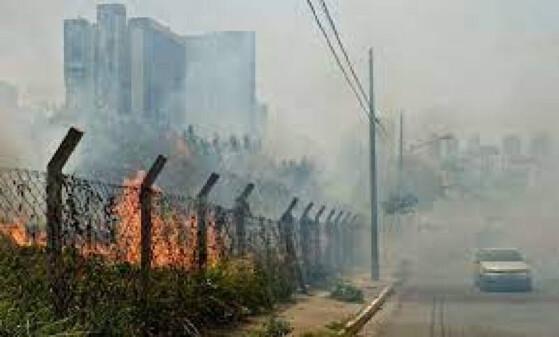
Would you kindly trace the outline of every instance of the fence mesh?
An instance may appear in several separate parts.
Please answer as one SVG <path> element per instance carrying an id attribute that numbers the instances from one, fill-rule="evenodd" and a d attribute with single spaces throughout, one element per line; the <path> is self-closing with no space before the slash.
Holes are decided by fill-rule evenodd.
<path id="1" fill-rule="evenodd" d="M 64 264 L 61 274 L 65 279 L 57 289 L 60 302 L 67 307 L 82 308 L 82 314 L 87 315 L 87 307 L 105 301 L 119 300 L 127 301 L 130 296 L 141 296 L 142 224 L 142 213 L 148 213 L 151 225 L 149 240 L 149 267 L 157 269 L 164 268 L 180 271 L 181 276 L 200 269 L 200 259 L 206 258 L 205 265 L 214 266 L 234 258 L 248 258 L 261 266 L 271 287 L 284 287 L 297 282 L 292 269 L 298 262 L 298 267 L 310 268 L 309 249 L 305 249 L 299 221 L 293 221 L 289 230 L 278 221 L 243 213 L 243 236 L 239 236 L 239 209 L 231 209 L 187 196 L 173 194 L 153 188 L 147 194 L 147 203 L 141 189 L 141 176 L 118 185 L 69 175 L 61 177 L 60 234 L 59 240 Z M 47 215 L 46 174 L 36 171 L 0 168 L 0 232 L 11 237 L 20 245 L 46 245 Z M 332 250 L 332 241 L 325 237 L 332 232 L 328 228 L 321 231 L 323 237 L 313 239 L 323 245 L 322 250 Z M 202 234 L 199 229 L 202 224 L 206 229 Z M 326 260 L 317 256 L 312 261 Z"/>
<path id="2" fill-rule="evenodd" d="M 28 245 L 34 242 L 41 241 L 46 242 L 46 237 L 44 233 L 46 226 L 46 175 L 40 172 L 28 170 L 0 168 L 0 224 L 2 232 L 9 232 L 12 237 L 21 245 Z"/>

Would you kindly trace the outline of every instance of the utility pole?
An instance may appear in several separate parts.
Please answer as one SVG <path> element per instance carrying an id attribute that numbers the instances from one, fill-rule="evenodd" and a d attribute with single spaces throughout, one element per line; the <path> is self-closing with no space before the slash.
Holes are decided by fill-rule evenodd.
<path id="1" fill-rule="evenodd" d="M 369 51 L 369 130 L 370 152 L 370 191 L 371 213 L 371 278 L 374 280 L 379 280 L 380 276 L 379 269 L 379 249 L 378 226 L 378 209 L 377 176 L 376 149 L 376 120 L 374 94 L 374 78 L 373 55 L 372 47 Z"/>

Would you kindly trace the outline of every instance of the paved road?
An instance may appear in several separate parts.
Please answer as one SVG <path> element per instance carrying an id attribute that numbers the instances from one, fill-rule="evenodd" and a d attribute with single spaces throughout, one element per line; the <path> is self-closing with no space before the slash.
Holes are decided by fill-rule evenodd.
<path id="1" fill-rule="evenodd" d="M 501 293 L 482 293 L 465 284 L 421 284 L 401 289 L 400 294 L 401 307 L 388 319 L 383 328 L 383 336 L 397 337 L 416 336 L 442 337 L 457 336 L 487 337 L 492 336 L 507 336 L 511 337 L 524 336 L 559 336 L 559 295 L 547 292 L 543 289 L 538 289 L 531 293 L 513 293 L 509 294 Z"/>
<path id="2" fill-rule="evenodd" d="M 440 230 L 435 230 L 427 235 L 420 232 L 413 232 L 406 244 L 394 248 L 406 252 L 412 261 L 413 268 L 412 275 L 404 287 L 399 290 L 399 306 L 385 318 L 374 336 L 401 337 L 543 337 L 559 337 L 559 280 L 556 254 L 549 248 L 542 249 L 543 254 L 535 255 L 545 241 L 539 238 L 533 243 L 528 240 L 534 240 L 531 231 L 518 230 L 525 237 L 517 238 L 505 238 L 515 245 L 519 245 L 532 258 L 530 262 L 534 267 L 534 291 L 527 293 L 483 293 L 473 287 L 471 253 L 476 244 L 471 224 L 481 223 L 481 220 L 471 219 L 463 215 L 445 216 L 441 222 L 449 229 L 444 233 Z M 557 237 L 547 230 L 541 232 L 550 237 Z M 507 219 L 507 225 L 513 222 Z M 533 223 L 544 223 L 542 220 Z"/>

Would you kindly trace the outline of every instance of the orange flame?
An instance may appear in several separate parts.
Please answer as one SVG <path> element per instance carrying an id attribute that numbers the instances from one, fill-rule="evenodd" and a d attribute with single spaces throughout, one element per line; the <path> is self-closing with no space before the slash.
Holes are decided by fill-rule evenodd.
<path id="1" fill-rule="evenodd" d="M 196 249 L 197 215 L 194 209 L 184 215 L 173 208 L 164 210 L 153 207 L 151 214 L 152 229 L 151 234 L 152 240 L 151 247 L 153 267 L 166 267 L 171 266 L 186 269 L 191 269 L 197 258 Z M 139 264 L 141 256 L 141 230 L 140 187 L 146 172 L 139 171 L 134 178 L 124 180 L 125 189 L 118 198 L 117 203 L 114 209 L 119 219 L 116 229 L 116 238 L 115 243 L 97 243 L 83 244 L 79 249 L 84 256 L 95 255 L 100 255 L 113 262 L 127 262 L 133 264 Z M 46 235 L 43 230 L 33 237 L 25 227 L 25 221 L 19 219 L 12 224 L 0 226 L 0 234 L 8 237 L 19 246 L 30 246 L 35 245 L 46 246 Z M 215 214 L 209 214 L 208 219 L 207 245 L 208 253 L 208 264 L 214 265 L 224 258 L 224 241 L 222 235 L 218 232 L 215 219 Z M 153 198 L 161 197 L 159 188 L 155 187 Z"/>

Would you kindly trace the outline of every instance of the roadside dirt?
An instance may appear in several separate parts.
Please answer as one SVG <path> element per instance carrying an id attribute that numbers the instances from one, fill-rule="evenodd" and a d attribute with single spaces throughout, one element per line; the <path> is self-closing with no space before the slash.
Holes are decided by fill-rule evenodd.
<path id="1" fill-rule="evenodd" d="M 292 336 L 300 336 L 306 332 L 316 331 L 325 328 L 325 326 L 333 322 L 345 321 L 360 311 L 360 309 L 379 294 L 385 284 L 380 282 L 372 283 L 367 274 L 359 274 L 351 278 L 352 284 L 362 289 L 364 293 L 365 303 L 349 303 L 331 299 L 327 290 L 314 290 L 308 295 L 299 294 L 295 298 L 295 303 L 281 305 L 277 308 L 276 313 L 277 317 L 288 321 L 293 328 Z M 219 334 L 220 336 L 237 337 L 246 336 L 248 332 L 257 329 L 267 320 L 269 316 L 260 316 L 251 318 L 239 328 L 234 331 L 230 331 L 225 334 Z"/>

